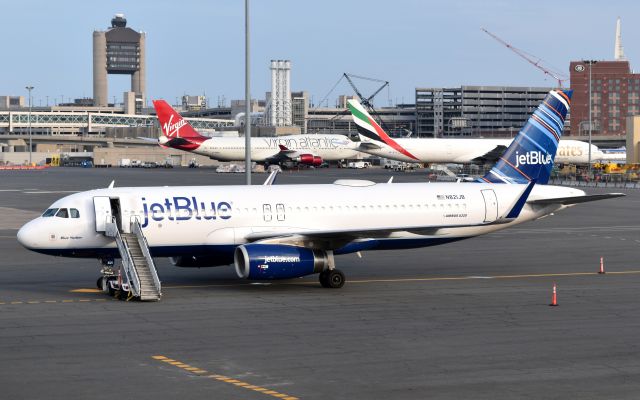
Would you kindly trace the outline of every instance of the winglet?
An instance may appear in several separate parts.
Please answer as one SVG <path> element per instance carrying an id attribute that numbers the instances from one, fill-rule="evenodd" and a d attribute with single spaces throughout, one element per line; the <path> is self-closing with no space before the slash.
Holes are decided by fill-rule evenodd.
<path id="1" fill-rule="evenodd" d="M 530 181 L 530 182 L 525 189 L 514 205 L 504 219 L 511 220 L 516 219 L 519 215 L 525 204 L 536 182 L 536 179 Z"/>
<path id="2" fill-rule="evenodd" d="M 263 185 L 268 186 L 269 186 L 276 182 L 275 181 L 277 177 L 277 175 L 279 171 L 276 169 L 274 169 L 267 178 L 263 184 Z"/>
<path id="3" fill-rule="evenodd" d="M 112 180 L 108 187 L 108 189 L 112 189 L 114 187 L 115 181 L 116 180 Z"/>
<path id="4" fill-rule="evenodd" d="M 285 146 L 281 144 L 279 144 L 279 147 L 280 151 L 288 151 L 289 149 Z"/>

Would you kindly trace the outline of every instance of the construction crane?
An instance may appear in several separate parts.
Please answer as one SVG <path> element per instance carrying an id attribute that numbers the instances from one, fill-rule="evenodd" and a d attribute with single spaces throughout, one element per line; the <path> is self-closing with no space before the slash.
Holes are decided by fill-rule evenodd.
<path id="1" fill-rule="evenodd" d="M 373 116 L 377 119 L 382 127 L 385 131 L 389 132 L 389 129 L 373 106 L 372 101 L 375 96 L 381 92 L 384 88 L 389 86 L 389 82 L 384 80 L 366 77 L 347 73 L 343 73 L 343 78 L 345 78 L 348 82 L 360 100 L 360 102 L 369 112 Z M 368 97 L 364 97 L 358 89 L 354 83 L 351 78 L 356 78 L 369 81 L 382 83 L 382 85 L 372 94 Z"/>
<path id="2" fill-rule="evenodd" d="M 361 103 L 379 122 L 382 127 L 388 132 L 389 131 L 384 122 L 373 106 L 372 102 L 373 98 L 381 92 L 385 87 L 389 88 L 389 82 L 384 80 L 374 78 L 370 78 L 358 75 L 346 73 L 343 74 L 326 95 L 320 100 L 319 105 L 326 101 L 343 79 L 345 78 L 355 93 L 359 98 Z M 383 83 L 374 93 L 367 97 L 362 94 L 353 81 L 352 78 L 356 78 L 373 82 Z M 339 119 L 345 115 L 349 114 L 349 110 L 345 109 L 344 111 L 339 112 L 330 119 L 329 118 L 329 123 L 334 123 L 334 121 Z"/>
<path id="3" fill-rule="evenodd" d="M 561 73 L 543 65 L 542 63 L 542 59 L 538 57 L 517 48 L 508 43 L 486 29 L 481 27 L 481 30 L 500 43 L 524 59 L 535 67 L 540 70 L 545 74 L 550 76 L 556 80 L 557 80 L 559 88 L 563 88 L 563 82 L 569 78 L 567 76 Z"/>
<path id="4" fill-rule="evenodd" d="M 388 81 L 372 78 L 365 77 L 352 74 L 344 73 L 343 76 L 348 82 L 356 94 L 360 99 L 360 103 L 364 106 L 370 111 L 376 112 L 371 102 L 376 95 L 389 85 Z M 364 97 L 355 85 L 351 78 L 356 78 L 366 80 L 374 82 L 379 82 L 383 84 L 372 94 L 368 97 Z"/>

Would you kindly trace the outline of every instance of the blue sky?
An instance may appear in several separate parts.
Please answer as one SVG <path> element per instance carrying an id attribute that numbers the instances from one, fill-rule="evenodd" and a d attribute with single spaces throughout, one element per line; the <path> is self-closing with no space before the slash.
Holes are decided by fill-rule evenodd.
<path id="1" fill-rule="evenodd" d="M 413 103 L 415 87 L 479 85 L 554 86 L 552 80 L 482 32 L 479 28 L 484 27 L 521 49 L 542 58 L 546 64 L 568 74 L 568 61 L 578 59 L 612 59 L 616 17 L 621 16 L 625 53 L 632 64 L 640 58 L 640 24 L 633 24 L 640 12 L 640 3 L 635 1 L 514 1 L 505 0 L 461 1 L 399 0 L 389 1 L 325 0 L 321 1 L 279 0 L 251 0 L 252 53 L 252 96 L 261 99 L 270 87 L 269 60 L 289 58 L 292 62 L 292 90 L 308 90 L 317 104 L 345 72 L 388 80 L 391 88 L 380 93 L 374 103 L 380 107 L 393 101 Z M 228 100 L 244 98 L 244 0 L 191 1 L 144 0 L 128 1 L 61 1 L 23 0 L 2 4 L 3 22 L 0 26 L 0 95 L 24 95 L 26 84 L 34 84 L 34 103 L 73 98 L 92 95 L 92 30 L 109 28 L 111 17 L 118 12 L 125 13 L 130 27 L 147 32 L 147 92 L 149 99 L 164 98 L 172 102 L 183 94 L 207 94 L 214 105 L 220 95 Z M 130 81 L 128 76 L 109 76 L 109 100 L 115 95 L 119 102 Z M 339 94 L 353 94 L 343 80 L 329 98 L 330 105 Z M 365 96 L 374 91 L 377 85 L 356 81 Z"/>

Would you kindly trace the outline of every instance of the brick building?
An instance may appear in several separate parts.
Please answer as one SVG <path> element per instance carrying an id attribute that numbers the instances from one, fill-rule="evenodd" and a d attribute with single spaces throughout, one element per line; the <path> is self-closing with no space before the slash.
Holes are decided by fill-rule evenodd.
<path id="1" fill-rule="evenodd" d="M 640 114 L 640 74 L 632 73 L 629 62 L 625 61 L 597 61 L 590 65 L 589 62 L 575 61 L 570 62 L 570 74 L 571 88 L 574 92 L 571 107 L 571 135 L 587 136 L 589 129 L 589 103 L 588 99 L 589 87 L 589 71 L 591 67 L 592 127 L 592 135 L 605 136 L 626 136 L 626 117 Z"/>

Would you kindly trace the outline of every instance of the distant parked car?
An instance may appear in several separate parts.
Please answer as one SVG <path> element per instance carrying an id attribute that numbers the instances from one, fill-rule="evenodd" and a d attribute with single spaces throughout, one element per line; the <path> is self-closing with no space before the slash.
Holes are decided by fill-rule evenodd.
<path id="1" fill-rule="evenodd" d="M 362 169 L 370 167 L 370 163 L 369 162 L 361 161 L 358 161 L 354 162 L 349 162 L 348 164 L 348 168 L 355 169 Z"/>

